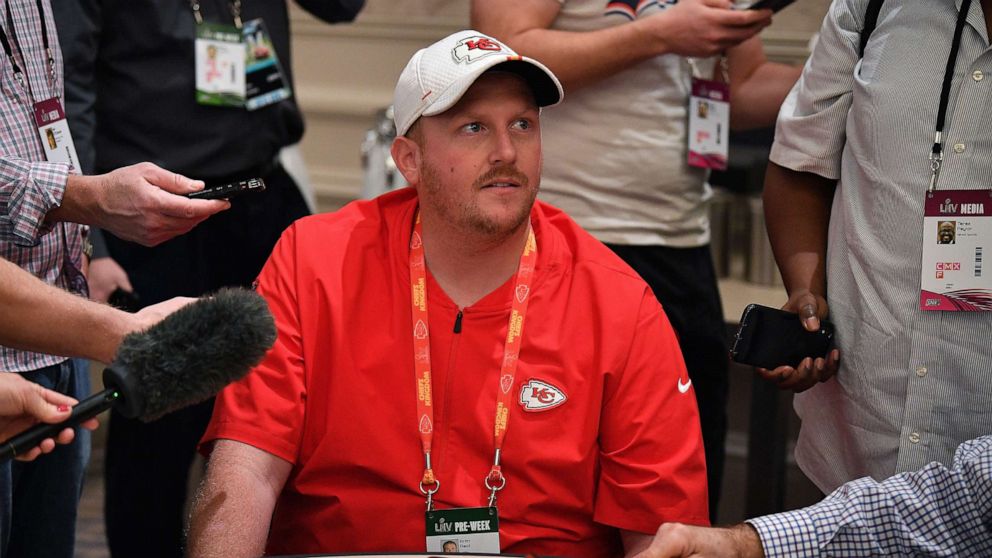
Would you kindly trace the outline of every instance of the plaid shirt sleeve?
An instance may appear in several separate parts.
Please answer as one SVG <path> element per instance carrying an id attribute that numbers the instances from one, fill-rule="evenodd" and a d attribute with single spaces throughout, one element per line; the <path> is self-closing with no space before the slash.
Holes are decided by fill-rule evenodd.
<path id="1" fill-rule="evenodd" d="M 992 436 L 986 436 L 962 444 L 957 451 L 952 470 L 934 462 L 916 472 L 898 474 L 880 483 L 870 478 L 857 479 L 842 486 L 818 504 L 804 509 L 752 519 L 748 521 L 758 532 L 767 557 L 806 556 L 872 556 L 883 555 L 900 556 L 917 555 L 940 556 L 992 556 Z"/>
<path id="2" fill-rule="evenodd" d="M 40 237 L 50 229 L 44 223 L 47 212 L 60 206 L 64 194 L 69 173 L 69 166 L 63 163 L 31 162 L 16 158 L 0 157 L 0 242 L 10 242 L 23 247 L 37 246 Z"/>

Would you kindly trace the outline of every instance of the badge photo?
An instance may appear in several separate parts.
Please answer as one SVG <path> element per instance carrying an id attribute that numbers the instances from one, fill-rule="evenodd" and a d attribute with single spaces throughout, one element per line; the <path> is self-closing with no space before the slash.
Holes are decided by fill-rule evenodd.
<path id="1" fill-rule="evenodd" d="M 198 24 L 196 31 L 197 36 L 195 43 L 196 101 L 202 105 L 240 107 L 245 106 L 246 87 L 245 82 L 245 70 L 246 52 L 240 29 L 233 26 L 213 24 Z"/>

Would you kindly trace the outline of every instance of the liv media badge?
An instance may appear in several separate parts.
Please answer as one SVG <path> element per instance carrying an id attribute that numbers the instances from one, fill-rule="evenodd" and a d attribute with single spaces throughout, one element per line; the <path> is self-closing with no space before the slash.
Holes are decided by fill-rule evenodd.
<path id="1" fill-rule="evenodd" d="M 920 310 L 959 311 L 992 311 L 992 272 L 984 268 L 984 250 L 992 241 L 992 191 L 984 190 L 938 190 L 926 198 L 924 205 L 922 264 Z"/>

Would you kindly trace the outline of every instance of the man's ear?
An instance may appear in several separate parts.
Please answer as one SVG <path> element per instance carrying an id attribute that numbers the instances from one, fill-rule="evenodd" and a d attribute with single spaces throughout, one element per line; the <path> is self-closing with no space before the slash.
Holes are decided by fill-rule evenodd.
<path id="1" fill-rule="evenodd" d="M 398 169 L 410 185 L 418 185 L 420 180 L 421 158 L 421 153 L 420 148 L 416 141 L 406 136 L 399 136 L 394 139 L 391 148 L 391 156 Z"/>

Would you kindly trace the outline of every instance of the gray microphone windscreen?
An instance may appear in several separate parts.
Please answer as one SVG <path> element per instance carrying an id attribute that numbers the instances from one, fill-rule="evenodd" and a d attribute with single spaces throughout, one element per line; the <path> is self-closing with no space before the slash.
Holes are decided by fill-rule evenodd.
<path id="1" fill-rule="evenodd" d="M 264 299 L 254 292 L 242 289 L 222 289 L 212 297 L 200 299 L 178 310 L 144 332 L 132 333 L 123 339 L 114 362 L 104 372 L 104 385 L 120 392 L 120 401 L 115 405 L 124 416 L 150 421 L 176 410 L 208 399 L 228 384 L 241 378 L 260 362 L 277 337 L 273 318 Z"/>

